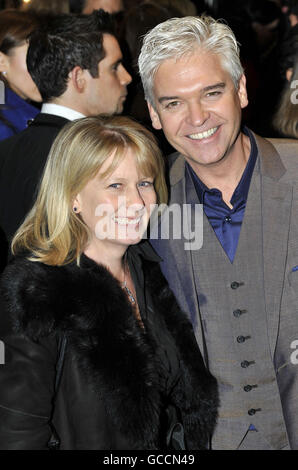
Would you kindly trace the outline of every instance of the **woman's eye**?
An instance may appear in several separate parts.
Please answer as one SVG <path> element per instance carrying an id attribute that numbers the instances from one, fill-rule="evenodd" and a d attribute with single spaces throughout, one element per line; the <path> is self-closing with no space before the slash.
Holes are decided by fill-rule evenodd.
<path id="1" fill-rule="evenodd" d="M 119 189 L 121 186 L 121 184 L 119 183 L 113 183 L 109 185 L 109 188 Z"/>
<path id="2" fill-rule="evenodd" d="M 153 181 L 149 181 L 145 180 L 147 181 L 143 181 L 139 183 L 139 186 L 144 187 L 149 187 L 153 186 Z"/>

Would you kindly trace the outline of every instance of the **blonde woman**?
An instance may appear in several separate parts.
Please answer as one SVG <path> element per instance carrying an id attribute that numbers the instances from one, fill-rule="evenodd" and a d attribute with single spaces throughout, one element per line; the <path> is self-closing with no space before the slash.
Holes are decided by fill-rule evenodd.
<path id="1" fill-rule="evenodd" d="M 4 272 L 1 288 L 2 302 L 0 320 L 1 341 L 5 346 L 6 363 L 0 370 L 0 449 L 43 449 L 49 446 L 62 449 L 205 449 L 215 424 L 217 401 L 216 383 L 204 366 L 190 323 L 180 310 L 160 271 L 158 257 L 143 236 L 154 204 L 166 202 L 166 188 L 163 172 L 163 161 L 157 146 L 149 131 L 126 117 L 94 118 L 81 119 L 65 126 L 54 142 L 44 173 L 36 203 L 15 236 L 11 247 L 16 257 Z"/>

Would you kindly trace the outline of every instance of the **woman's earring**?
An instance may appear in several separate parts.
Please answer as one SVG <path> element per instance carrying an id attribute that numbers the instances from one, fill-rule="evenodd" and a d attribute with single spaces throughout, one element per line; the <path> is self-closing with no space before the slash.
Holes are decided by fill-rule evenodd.
<path id="1" fill-rule="evenodd" d="M 8 73 L 5 71 L 0 72 L 3 74 L 1 75 L 5 75 L 4 76 Z"/>
<path id="2" fill-rule="evenodd" d="M 74 207 L 73 210 L 75 212 L 77 212 L 78 208 L 76 207 Z"/>

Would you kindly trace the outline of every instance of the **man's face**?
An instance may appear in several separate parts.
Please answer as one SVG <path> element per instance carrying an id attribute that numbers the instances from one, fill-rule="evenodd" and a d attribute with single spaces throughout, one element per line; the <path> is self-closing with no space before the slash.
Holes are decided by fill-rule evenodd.
<path id="1" fill-rule="evenodd" d="M 206 166 L 216 164 L 230 155 L 239 134 L 241 119 L 241 109 L 247 105 L 247 98 L 244 75 L 241 78 L 238 90 L 236 90 L 229 73 L 224 70 L 218 56 L 198 49 L 192 56 L 184 57 L 177 61 L 173 59 L 167 60 L 160 66 L 154 78 L 154 89 L 155 109 L 148 104 L 153 127 L 157 129 L 163 129 L 166 137 L 173 147 L 183 154 L 192 167 L 196 170 L 202 165 Z"/>
<path id="2" fill-rule="evenodd" d="M 83 113 L 87 115 L 110 114 L 119 114 L 123 111 L 123 107 L 127 94 L 127 85 L 132 81 L 131 77 L 122 64 L 122 54 L 118 42 L 115 37 L 109 34 L 104 34 L 103 39 L 103 45 L 105 52 L 105 58 L 98 63 L 99 76 L 96 78 L 91 77 L 88 71 L 88 81 L 86 91 L 85 112 Z"/>
<path id="3" fill-rule="evenodd" d="M 89 14 L 98 9 L 102 9 L 112 14 L 117 13 L 123 10 L 123 4 L 122 0 L 86 0 L 85 5 L 82 12 L 84 14 Z"/>

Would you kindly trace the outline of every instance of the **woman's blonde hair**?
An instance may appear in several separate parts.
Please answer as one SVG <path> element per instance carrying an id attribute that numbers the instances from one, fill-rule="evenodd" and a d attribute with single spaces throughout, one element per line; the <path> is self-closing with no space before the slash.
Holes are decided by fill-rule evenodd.
<path id="1" fill-rule="evenodd" d="M 167 203 L 167 189 L 164 174 L 164 161 L 154 137 L 146 128 L 129 118 L 121 116 L 112 117 L 93 117 L 83 118 L 69 123 L 60 131 L 53 144 L 45 167 L 36 202 L 12 240 L 12 252 L 16 254 L 27 252 L 31 253 L 30 260 L 42 262 L 51 265 L 62 265 L 79 259 L 89 239 L 89 230 L 80 217 L 73 212 L 73 202 L 77 194 L 82 190 L 89 180 L 94 177 L 108 157 L 113 154 L 113 160 L 109 168 L 102 176 L 105 177 L 113 172 L 124 157 L 125 153 L 128 148 L 135 152 L 137 164 L 143 174 L 149 177 L 153 177 L 158 203 Z"/>
<path id="2" fill-rule="evenodd" d="M 298 56 L 294 65 L 292 76 L 290 81 L 287 81 L 282 92 L 279 104 L 278 103 L 277 111 L 273 119 L 273 124 L 274 128 L 278 131 L 281 137 L 293 138 L 298 139 L 298 112 L 297 93 L 295 85 L 297 84 L 298 74 Z"/>

